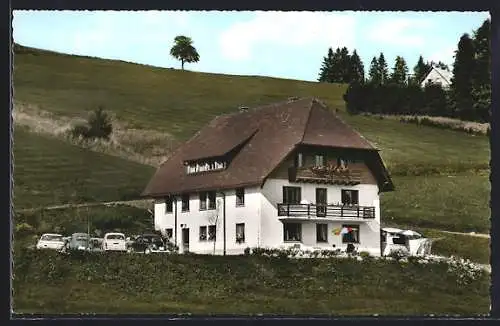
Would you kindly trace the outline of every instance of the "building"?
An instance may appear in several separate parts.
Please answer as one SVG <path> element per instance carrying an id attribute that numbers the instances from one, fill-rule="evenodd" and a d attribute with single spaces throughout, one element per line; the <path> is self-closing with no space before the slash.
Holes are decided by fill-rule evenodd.
<path id="1" fill-rule="evenodd" d="M 155 228 L 166 235 L 184 251 L 199 253 L 240 254 L 248 247 L 286 247 L 298 243 L 311 248 L 334 249 L 346 249 L 351 242 L 358 251 L 368 251 L 375 255 L 380 255 L 380 193 L 393 190 L 394 186 L 376 148 L 316 99 L 296 99 L 252 109 L 243 108 L 234 113 L 216 117 L 176 151 L 158 169 L 143 192 L 143 196 L 155 199 L 154 210 Z"/>
<path id="2" fill-rule="evenodd" d="M 430 70 L 427 74 L 423 79 L 421 83 L 421 87 L 425 87 L 426 84 L 431 83 L 436 84 L 440 84 L 443 89 L 449 89 L 451 85 L 451 81 L 453 76 L 453 74 L 448 68 L 444 69 L 444 68 L 440 66 L 432 65 Z"/>

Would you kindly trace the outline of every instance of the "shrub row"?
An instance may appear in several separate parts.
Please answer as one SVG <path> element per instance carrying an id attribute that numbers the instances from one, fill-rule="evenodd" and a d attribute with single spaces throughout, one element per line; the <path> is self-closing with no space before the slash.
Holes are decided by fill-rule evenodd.
<path id="1" fill-rule="evenodd" d="M 393 259 L 364 259 L 359 256 L 355 259 L 326 258 L 322 259 L 290 259 L 284 254 L 273 257 L 259 256 L 258 250 L 253 255 L 228 256 L 160 254 L 156 255 L 130 255 L 118 253 L 102 254 L 97 253 L 75 252 L 64 254 L 48 251 L 19 250 L 14 253 L 14 284 L 19 288 L 41 284 L 56 285 L 71 281 L 83 284 L 88 282 L 112 288 L 125 294 L 154 294 L 161 289 L 163 295 L 166 291 L 173 298 L 178 298 L 198 300 L 204 297 L 216 298 L 263 293 L 270 291 L 284 291 L 291 297 L 332 293 L 358 286 L 388 286 L 385 290 L 397 294 L 398 289 L 409 286 L 425 288 L 427 283 L 444 291 L 463 291 L 465 286 L 468 291 L 483 291 L 477 283 L 485 275 L 472 264 L 468 265 L 458 260 L 451 264 L 444 261 L 419 258 L 408 258 L 397 261 Z"/>
<path id="2" fill-rule="evenodd" d="M 433 127 L 441 129 L 445 129 L 464 132 L 474 135 L 484 135 L 485 133 L 471 127 L 466 127 L 462 125 L 437 121 L 426 117 L 410 116 L 412 117 L 401 117 L 399 121 L 403 123 L 409 123 L 418 125 L 427 126 Z M 489 126 L 486 132 L 486 135 L 489 136 L 490 132 L 490 128 Z"/>

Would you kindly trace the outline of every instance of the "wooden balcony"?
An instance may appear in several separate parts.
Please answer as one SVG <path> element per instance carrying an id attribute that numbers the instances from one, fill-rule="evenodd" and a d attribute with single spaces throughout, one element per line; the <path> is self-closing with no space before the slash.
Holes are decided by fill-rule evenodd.
<path id="1" fill-rule="evenodd" d="M 373 219 L 375 218 L 375 207 L 371 206 L 358 206 L 336 205 L 326 205 L 304 204 L 278 204 L 278 216 L 296 218 L 316 218 L 336 220 L 337 219 L 341 220 Z"/>
<path id="2" fill-rule="evenodd" d="M 306 167 L 302 168 L 290 167 L 288 170 L 288 178 L 290 182 L 302 182 L 324 184 L 353 185 L 361 184 L 361 172 L 349 169 L 342 170 L 328 167 L 321 167 L 317 168 L 313 167 Z"/>

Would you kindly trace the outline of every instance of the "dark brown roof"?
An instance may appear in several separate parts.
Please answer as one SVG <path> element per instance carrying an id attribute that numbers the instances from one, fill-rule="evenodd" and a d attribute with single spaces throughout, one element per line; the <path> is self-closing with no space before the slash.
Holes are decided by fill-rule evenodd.
<path id="1" fill-rule="evenodd" d="M 302 141 L 302 144 L 347 148 L 362 149 L 375 149 L 368 141 L 351 127 L 334 114 L 323 105 L 317 101 L 314 101 L 310 110 L 310 116 L 304 134 Z"/>
<path id="2" fill-rule="evenodd" d="M 299 143 L 337 147 L 349 147 L 376 151 L 367 141 L 315 99 L 307 98 L 293 101 L 282 102 L 217 117 L 177 150 L 158 169 L 143 192 L 143 196 L 154 197 L 213 189 L 226 189 L 254 185 L 262 185 L 266 178 Z M 191 175 L 186 174 L 185 161 L 224 155 L 234 150 L 238 145 L 242 145 L 225 170 Z"/>

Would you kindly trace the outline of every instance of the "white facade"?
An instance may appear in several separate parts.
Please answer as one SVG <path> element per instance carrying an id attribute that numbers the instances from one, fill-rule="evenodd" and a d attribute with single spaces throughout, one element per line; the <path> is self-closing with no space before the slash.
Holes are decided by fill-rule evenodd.
<path id="1" fill-rule="evenodd" d="M 299 243 L 312 248 L 333 249 L 346 250 L 347 243 L 343 243 L 343 235 L 335 235 L 333 231 L 345 225 L 359 226 L 359 242 L 353 244 L 358 251 L 367 251 L 374 255 L 380 255 L 380 205 L 377 185 L 367 184 L 348 186 L 302 183 L 291 183 L 287 180 L 281 179 L 268 179 L 262 187 L 245 188 L 244 195 L 244 206 L 236 206 L 236 193 L 234 189 L 225 191 L 226 254 L 242 254 L 245 248 L 264 247 L 272 247 L 276 248 L 285 247 Z M 177 197 L 177 206 L 174 202 L 172 212 L 166 212 L 166 202 L 158 200 L 155 204 L 155 228 L 165 234 L 167 229 L 172 229 L 172 242 L 176 237 L 176 243 L 182 251 L 186 249 L 183 245 L 182 237 L 183 229 L 189 229 L 189 251 L 202 254 L 214 254 L 214 241 L 206 240 L 200 240 L 200 227 L 207 226 L 214 224 L 214 216 L 218 214 L 215 248 L 215 254 L 223 254 L 224 245 L 223 236 L 223 205 L 224 194 L 217 193 L 217 209 L 200 211 L 199 196 L 196 192 L 190 195 L 189 212 L 181 212 L 181 199 Z M 316 188 L 327 188 L 327 204 L 341 203 L 341 189 L 347 189 L 358 190 L 360 206 L 375 206 L 375 219 L 353 218 L 311 217 L 290 217 L 278 216 L 277 204 L 283 202 L 283 186 L 301 187 L 301 199 L 311 203 L 315 202 Z M 284 223 L 301 223 L 301 241 L 289 242 L 284 240 Z M 316 225 L 318 224 L 327 224 L 327 242 L 317 242 Z M 245 238 L 243 243 L 236 243 L 236 224 L 244 223 L 244 232 Z M 175 212 L 177 208 L 177 237 L 175 233 Z"/>
<path id="2" fill-rule="evenodd" d="M 437 67 L 432 67 L 431 71 L 430 71 L 421 83 L 421 87 L 426 87 L 424 86 L 428 83 L 439 84 L 441 85 L 443 89 L 448 89 L 451 85 L 452 73 L 448 70 Z"/>

